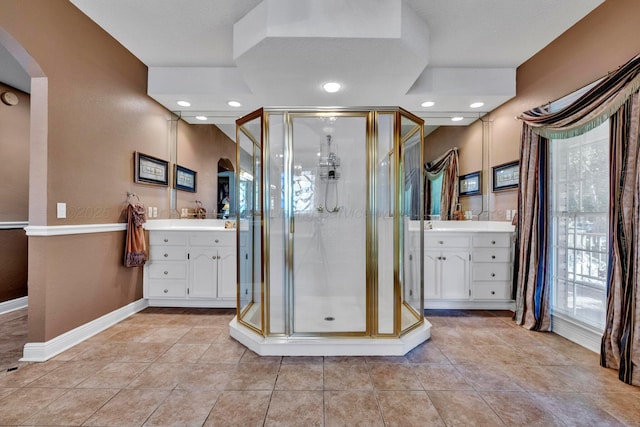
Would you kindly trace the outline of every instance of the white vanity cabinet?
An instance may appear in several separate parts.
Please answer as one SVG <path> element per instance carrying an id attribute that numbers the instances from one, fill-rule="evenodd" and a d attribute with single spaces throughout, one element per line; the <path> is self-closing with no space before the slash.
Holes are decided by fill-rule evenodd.
<path id="1" fill-rule="evenodd" d="M 511 297 L 511 281 L 513 265 L 512 259 L 513 231 L 499 231 L 464 229 L 455 230 L 455 224 L 450 224 L 446 230 L 425 230 L 424 249 L 424 272 L 425 308 L 467 308 L 490 309 L 513 309 L 513 301 Z M 468 227 L 472 224 L 464 223 Z"/>
<path id="2" fill-rule="evenodd" d="M 469 297 L 469 267 L 470 257 L 468 236 L 441 234 L 436 235 L 428 234 L 425 238 L 424 263 L 424 291 L 425 299 L 464 299 Z"/>
<path id="3" fill-rule="evenodd" d="M 183 233 L 155 232 L 149 234 L 149 258 L 144 267 L 144 278 L 145 282 L 144 297 L 150 299 L 163 298 L 185 298 L 187 294 L 187 254 L 186 237 Z"/>
<path id="4" fill-rule="evenodd" d="M 506 233 L 483 233 L 478 235 L 473 235 L 473 251 L 472 255 L 473 263 L 473 271 L 471 289 L 471 298 L 474 300 L 507 300 L 511 299 L 512 277 L 512 263 L 511 236 Z"/>
<path id="5" fill-rule="evenodd" d="M 148 299 L 151 306 L 203 307 L 236 307 L 236 230 L 222 231 L 203 230 L 191 231 L 162 230 L 149 230 L 149 259 L 145 265 L 144 274 L 144 297 Z"/>

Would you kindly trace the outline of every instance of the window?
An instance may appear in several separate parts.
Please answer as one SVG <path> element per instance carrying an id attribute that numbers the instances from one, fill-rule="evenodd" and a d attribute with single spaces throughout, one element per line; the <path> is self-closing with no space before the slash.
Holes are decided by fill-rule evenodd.
<path id="1" fill-rule="evenodd" d="M 606 302 L 606 287 L 608 256 L 609 157 L 609 122 L 606 121 L 598 127 L 580 136 L 550 141 L 550 177 L 551 261 L 551 273 L 553 291 L 552 314 L 560 314 L 602 330 L 605 324 Z"/>

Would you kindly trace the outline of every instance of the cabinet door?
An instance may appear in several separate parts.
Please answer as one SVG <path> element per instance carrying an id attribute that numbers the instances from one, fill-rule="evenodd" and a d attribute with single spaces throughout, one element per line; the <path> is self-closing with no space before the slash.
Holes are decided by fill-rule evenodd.
<path id="1" fill-rule="evenodd" d="M 442 252 L 441 266 L 442 270 L 441 279 L 442 299 L 469 299 L 469 275 L 468 271 L 469 267 L 469 252 Z"/>
<path id="2" fill-rule="evenodd" d="M 218 298 L 235 298 L 236 294 L 237 258 L 235 248 L 231 248 L 220 248 L 218 251 Z"/>
<path id="3" fill-rule="evenodd" d="M 437 299 L 441 298 L 440 293 L 439 281 L 440 271 L 440 262 L 441 251 L 424 251 L 424 299 Z"/>
<path id="4" fill-rule="evenodd" d="M 214 249 L 205 249 L 194 248 L 190 251 L 189 288 L 189 297 L 217 297 L 217 281 L 218 251 Z"/>

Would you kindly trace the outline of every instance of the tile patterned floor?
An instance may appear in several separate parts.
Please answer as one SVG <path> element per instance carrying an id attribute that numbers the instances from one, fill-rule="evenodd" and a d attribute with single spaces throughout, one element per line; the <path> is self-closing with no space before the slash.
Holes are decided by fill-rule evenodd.
<path id="1" fill-rule="evenodd" d="M 228 337 L 227 325 L 234 313 L 227 310 L 149 308 L 44 363 L 20 363 L 18 370 L 0 373 L 0 425 L 171 426 L 577 426 L 640 426 L 640 389 L 621 383 L 613 370 L 600 368 L 596 355 L 554 334 L 529 332 L 512 324 L 510 312 L 482 311 L 427 311 L 427 316 L 433 325 L 432 339 L 403 357 L 259 357 Z M 3 338 L 11 327 L 18 338 L 15 320 L 27 316 L 17 313 L 0 319 Z M 2 340 L 2 350 L 10 353 L 6 338 Z"/>
<path id="2" fill-rule="evenodd" d="M 16 310 L 8 313 L 0 314 L 0 372 L 4 372 L 8 369 L 18 367 L 17 361 L 22 357 L 23 348 L 27 341 L 27 308 Z"/>

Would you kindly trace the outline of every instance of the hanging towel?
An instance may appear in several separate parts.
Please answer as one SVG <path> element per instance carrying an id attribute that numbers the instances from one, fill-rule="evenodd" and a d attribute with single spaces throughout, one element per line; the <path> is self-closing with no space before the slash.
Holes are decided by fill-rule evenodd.
<path id="1" fill-rule="evenodd" d="M 146 246 L 142 224 L 146 222 L 145 209 L 144 205 L 139 203 L 135 204 L 129 203 L 127 210 L 127 225 L 124 262 L 125 267 L 133 267 L 142 266 L 146 260 Z"/>

